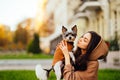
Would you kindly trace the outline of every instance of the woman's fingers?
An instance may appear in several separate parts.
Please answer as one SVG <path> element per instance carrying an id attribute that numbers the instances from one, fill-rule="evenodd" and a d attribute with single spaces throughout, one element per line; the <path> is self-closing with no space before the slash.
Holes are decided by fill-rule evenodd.
<path id="1" fill-rule="evenodd" d="M 67 44 L 66 40 L 63 40 L 62 43 L 64 46 L 67 46 Z"/>
<path id="2" fill-rule="evenodd" d="M 65 46 L 64 45 L 63 43 L 60 43 L 60 48 L 63 50 Z"/>
<path id="3" fill-rule="evenodd" d="M 59 42 L 56 46 L 56 48 L 58 48 L 60 44 Z"/>
<path id="4" fill-rule="evenodd" d="M 68 53 L 67 42 L 65 41 L 61 41 L 58 46 L 62 51 L 64 55 L 70 55 Z"/>
<path id="5" fill-rule="evenodd" d="M 67 42 L 65 40 L 64 43 L 65 41 L 65 46 L 67 46 Z"/>
<path id="6" fill-rule="evenodd" d="M 63 50 L 63 46 L 61 45 L 58 47 L 62 50 Z"/>
<path id="7" fill-rule="evenodd" d="M 58 44 L 56 47 L 56 48 L 59 47 L 63 52 L 63 50 L 67 50 L 67 42 L 64 40 L 59 43 Z"/>

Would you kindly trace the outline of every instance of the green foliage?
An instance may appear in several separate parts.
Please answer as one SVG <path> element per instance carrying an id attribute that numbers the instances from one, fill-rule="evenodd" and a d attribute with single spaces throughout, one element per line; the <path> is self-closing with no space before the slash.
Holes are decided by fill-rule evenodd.
<path id="1" fill-rule="evenodd" d="M 118 51 L 119 50 L 119 46 L 118 41 L 117 32 L 115 32 L 115 38 L 112 40 L 110 40 L 110 50 L 113 51 Z"/>
<path id="2" fill-rule="evenodd" d="M 28 44 L 27 52 L 32 53 L 40 53 L 41 51 L 39 45 L 39 35 L 35 33 L 34 36 L 33 40 Z"/>
<path id="3" fill-rule="evenodd" d="M 115 40 L 111 40 L 110 43 L 110 49 L 111 51 L 115 51 L 119 50 L 119 48 L 118 41 L 114 39 Z"/>
<path id="4" fill-rule="evenodd" d="M 111 51 L 115 51 L 119 50 L 119 48 L 118 39 L 116 37 L 114 40 L 110 40 L 110 49 Z"/>
<path id="5" fill-rule="evenodd" d="M 0 59 L 52 59 L 53 57 L 53 55 L 43 54 L 45 53 L 35 54 L 29 54 L 22 52 L 24 53 L 20 52 L 18 53 L 5 53 L 0 55 Z"/>

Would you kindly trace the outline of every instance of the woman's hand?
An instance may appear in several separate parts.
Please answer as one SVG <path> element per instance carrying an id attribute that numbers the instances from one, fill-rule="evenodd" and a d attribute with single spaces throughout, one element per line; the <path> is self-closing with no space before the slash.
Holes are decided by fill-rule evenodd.
<path id="1" fill-rule="evenodd" d="M 60 42 L 58 46 L 62 51 L 65 58 L 65 64 L 70 64 L 70 59 L 68 50 L 67 46 L 67 42 L 64 40 L 61 42 Z"/>
<path id="2" fill-rule="evenodd" d="M 59 43 L 59 47 L 62 51 L 64 55 L 64 56 L 68 56 L 69 54 L 68 55 L 69 51 L 68 53 L 67 42 L 64 40 Z"/>

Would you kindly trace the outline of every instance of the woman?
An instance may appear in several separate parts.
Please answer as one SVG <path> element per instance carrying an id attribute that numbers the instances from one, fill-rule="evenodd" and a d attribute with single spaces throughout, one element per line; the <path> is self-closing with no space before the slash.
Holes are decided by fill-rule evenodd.
<path id="1" fill-rule="evenodd" d="M 67 46 L 66 47 L 67 43 L 65 42 L 61 42 L 58 46 L 62 51 L 64 55 L 65 59 L 65 66 L 63 72 L 63 78 L 66 80 L 97 80 L 98 66 L 99 66 L 98 59 L 100 59 L 104 58 L 105 55 L 106 57 L 108 50 L 108 48 L 106 44 L 103 40 L 97 33 L 93 31 L 90 31 L 88 32 L 81 37 L 80 38 L 78 41 L 77 45 L 77 49 L 74 54 L 76 59 L 75 64 L 73 65 L 71 65 L 70 61 L 70 57 L 68 53 Z"/>

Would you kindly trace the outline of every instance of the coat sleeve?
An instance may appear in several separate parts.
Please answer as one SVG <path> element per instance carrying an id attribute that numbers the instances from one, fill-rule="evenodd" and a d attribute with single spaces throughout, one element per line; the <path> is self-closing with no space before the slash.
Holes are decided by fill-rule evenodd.
<path id="1" fill-rule="evenodd" d="M 97 75 L 98 71 L 97 73 L 98 69 L 98 65 L 99 67 L 98 61 L 90 61 L 88 62 L 88 66 L 87 70 L 83 71 L 74 71 L 74 67 L 71 65 L 70 64 L 66 65 L 65 65 L 63 73 L 63 78 L 66 80 L 89 80 L 87 79 L 92 80 L 97 80 Z"/>
<path id="2" fill-rule="evenodd" d="M 80 76 L 77 74 L 78 73 L 74 71 L 74 67 L 73 66 L 69 64 L 70 65 L 66 65 L 64 68 L 63 77 L 65 80 L 81 80 Z"/>

